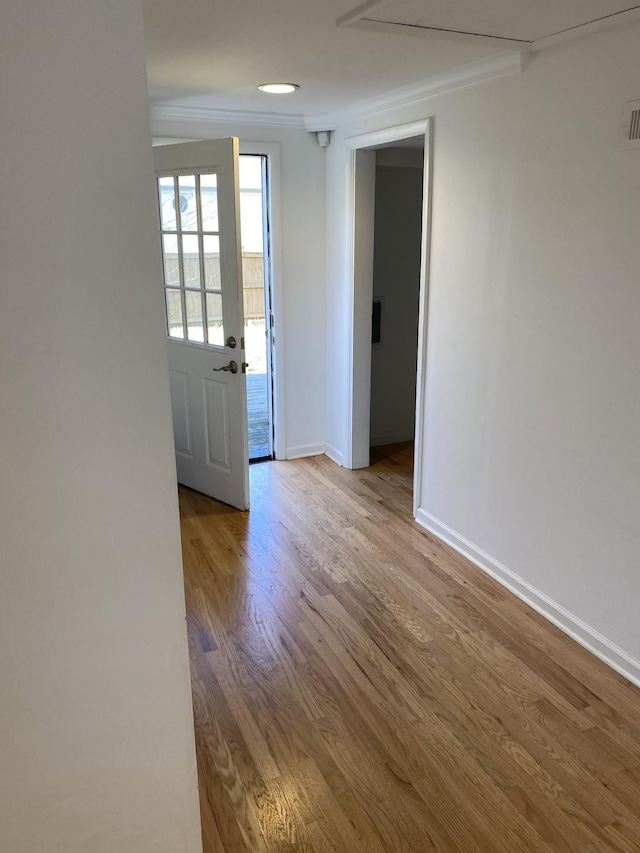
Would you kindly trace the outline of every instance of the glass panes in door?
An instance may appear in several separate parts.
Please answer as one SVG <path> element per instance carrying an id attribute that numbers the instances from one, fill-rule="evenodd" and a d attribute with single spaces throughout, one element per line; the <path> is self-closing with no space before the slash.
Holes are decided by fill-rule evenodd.
<path id="1" fill-rule="evenodd" d="M 222 278 L 220 260 L 220 240 L 217 179 L 216 172 L 163 177 L 158 178 L 158 185 L 167 324 L 169 338 L 217 347 L 224 347 L 225 338 L 222 311 Z"/>

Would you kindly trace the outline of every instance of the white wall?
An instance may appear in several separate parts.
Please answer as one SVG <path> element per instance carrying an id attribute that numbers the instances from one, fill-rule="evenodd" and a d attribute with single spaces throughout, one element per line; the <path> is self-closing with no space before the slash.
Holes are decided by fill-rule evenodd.
<path id="1" fill-rule="evenodd" d="M 3 115 L 0 210 L 2 309 L 0 313 L 0 470 L 3 474 L 0 495 L 0 849 L 5 853 L 190 853 L 201 850 L 174 467 L 155 220 L 140 3 L 129 0 L 5 0 L 0 31 L 0 101 Z"/>
<path id="2" fill-rule="evenodd" d="M 382 301 L 382 332 L 380 344 L 372 345 L 371 364 L 371 402 L 370 441 L 372 446 L 413 439 L 415 422 L 419 285 L 421 252 L 422 192 L 423 169 L 400 165 L 406 155 L 419 162 L 423 157 L 422 149 L 399 149 L 387 148 L 376 152 L 376 163 L 373 297 Z M 396 154 L 395 166 L 379 165 L 388 161 L 389 151 Z"/>
<path id="3" fill-rule="evenodd" d="M 471 546 L 490 566 L 507 568 L 560 617 L 566 608 L 568 623 L 604 637 L 619 648 L 609 649 L 619 665 L 628 654 L 631 674 L 640 678 L 640 630 L 636 607 L 640 596 L 640 386 L 638 382 L 640 297 L 640 151 L 618 151 L 619 123 L 624 102 L 640 97 L 640 27 L 636 24 L 598 34 L 534 55 L 524 74 L 476 86 L 341 129 L 329 148 L 327 196 L 329 375 L 348 355 L 342 342 L 348 339 L 348 282 L 346 182 L 349 154 L 344 137 L 433 115 L 435 119 L 432 256 L 429 316 L 425 462 L 422 489 L 422 518 Z M 346 385 L 343 381 L 328 399 L 328 441 L 340 450 L 346 446 Z"/>
<path id="4" fill-rule="evenodd" d="M 280 150 L 280 183 L 281 205 L 280 233 L 274 234 L 280 249 L 281 265 L 279 286 L 282 297 L 282 306 L 277 317 L 276 342 L 277 357 L 283 359 L 282 370 L 285 391 L 284 408 L 285 453 L 288 458 L 322 452 L 324 448 L 325 401 L 325 260 L 325 150 L 318 147 L 314 134 L 296 128 L 167 119 L 155 119 L 152 123 L 155 138 L 198 139 L 238 136 L 242 143 L 258 142 L 277 143 Z"/>

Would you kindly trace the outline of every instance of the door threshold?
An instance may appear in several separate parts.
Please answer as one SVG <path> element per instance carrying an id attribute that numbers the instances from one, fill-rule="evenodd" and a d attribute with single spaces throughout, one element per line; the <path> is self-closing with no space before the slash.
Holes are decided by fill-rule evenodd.
<path id="1" fill-rule="evenodd" d="M 249 465 L 251 465 L 271 461 L 273 461 L 273 454 L 264 456 L 253 458 L 249 460 Z"/>

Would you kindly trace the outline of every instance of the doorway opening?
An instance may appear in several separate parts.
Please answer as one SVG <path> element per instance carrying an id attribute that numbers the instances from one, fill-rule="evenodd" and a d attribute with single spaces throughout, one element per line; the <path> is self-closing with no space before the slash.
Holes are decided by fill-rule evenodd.
<path id="1" fill-rule="evenodd" d="M 270 234 L 268 157 L 260 154 L 241 154 L 239 159 L 241 243 L 244 311 L 244 330 L 246 367 L 249 463 L 272 460 L 274 453 L 272 356 L 271 349 L 271 329 L 273 325 Z"/>
<path id="2" fill-rule="evenodd" d="M 424 137 L 414 137 L 400 142 L 390 143 L 375 150 L 374 230 L 373 235 L 373 270 L 370 407 L 370 463 L 400 455 L 410 459 L 415 433 L 416 397 L 423 187 Z"/>
<path id="3" fill-rule="evenodd" d="M 426 372 L 426 348 L 430 219 L 431 119 L 348 138 L 347 143 L 351 149 L 353 230 L 352 235 L 352 307 L 349 428 L 346 467 L 363 468 L 382 458 L 388 458 L 396 452 L 414 454 L 412 486 L 414 517 L 419 509 L 424 425 L 424 392 Z"/>

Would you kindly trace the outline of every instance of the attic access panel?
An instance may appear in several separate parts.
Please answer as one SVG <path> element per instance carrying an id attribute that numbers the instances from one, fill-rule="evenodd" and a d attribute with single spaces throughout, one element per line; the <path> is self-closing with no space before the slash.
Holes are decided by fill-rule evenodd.
<path id="1" fill-rule="evenodd" d="M 532 43 L 575 28 L 638 8 L 638 4 L 625 0 L 483 0 L 482 4 L 476 0 L 389 0 L 389 2 L 373 3 L 358 20 L 400 25 L 410 28 L 460 33 Z"/>

